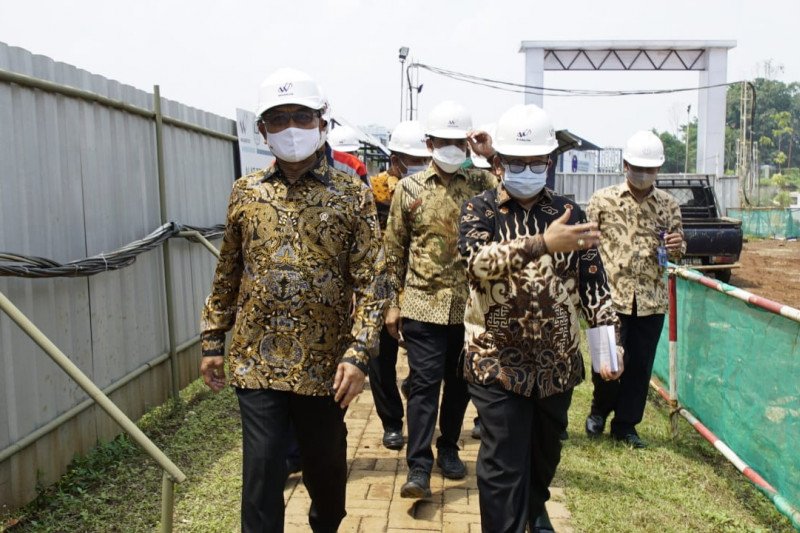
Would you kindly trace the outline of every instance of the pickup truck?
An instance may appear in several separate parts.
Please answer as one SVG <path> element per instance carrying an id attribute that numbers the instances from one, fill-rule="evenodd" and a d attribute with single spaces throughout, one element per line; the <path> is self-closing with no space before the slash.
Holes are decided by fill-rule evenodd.
<path id="1" fill-rule="evenodd" d="M 659 177 L 656 183 L 657 187 L 673 195 L 678 201 L 681 210 L 684 234 L 688 249 L 681 263 L 689 265 L 729 265 L 738 261 L 743 246 L 743 234 L 740 221 L 733 219 L 719 216 L 715 194 L 707 178 L 703 177 Z M 731 276 L 731 268 L 711 270 L 707 272 L 726 284 Z"/>

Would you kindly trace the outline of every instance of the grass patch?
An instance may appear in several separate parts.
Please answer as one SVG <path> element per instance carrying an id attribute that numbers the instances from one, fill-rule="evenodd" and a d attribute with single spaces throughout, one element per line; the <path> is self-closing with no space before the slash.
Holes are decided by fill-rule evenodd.
<path id="1" fill-rule="evenodd" d="M 787 519 L 681 417 L 679 438 L 672 440 L 669 435 L 668 408 L 658 397 L 652 395 L 639 431 L 650 446 L 647 450 L 631 450 L 606 438 L 590 442 L 582 429 L 591 401 L 591 385 L 585 382 L 575 390 L 570 416 L 570 437 L 565 446 L 554 485 L 564 487 L 574 530 L 585 532 L 626 531 L 680 532 L 689 531 L 793 531 Z M 241 483 L 241 431 L 237 401 L 230 388 L 215 396 L 198 380 L 182 391 L 182 403 L 167 403 L 144 416 L 138 424 L 187 475 L 187 481 L 176 486 L 175 531 L 203 533 L 238 530 Z M 123 435 L 76 461 L 59 483 L 43 491 L 35 502 L 11 513 L 0 514 L 0 532 L 152 532 L 159 525 L 162 470 Z"/>
<path id="2" fill-rule="evenodd" d="M 588 440 L 583 429 L 590 408 L 592 388 L 590 381 L 575 388 L 570 414 L 569 439 L 566 443 L 554 485 L 563 486 L 576 531 L 603 531 L 670 532 L 699 531 L 727 532 L 794 531 L 788 519 L 779 513 L 768 498 L 761 493 L 681 417 L 679 417 L 679 436 L 674 440 L 670 437 L 668 405 L 651 390 L 643 421 L 636 429 L 649 446 L 646 450 L 634 450 L 614 441 L 606 435 L 599 440 Z"/>
<path id="3" fill-rule="evenodd" d="M 160 516 L 162 469 L 131 440 L 123 434 L 111 441 L 100 445 L 86 456 L 75 460 L 59 483 L 41 491 L 37 499 L 25 507 L 0 516 L 0 531 L 11 533 L 34 532 L 149 532 L 158 527 Z M 196 380 L 181 392 L 181 402 L 169 402 L 148 412 L 136 423 L 188 477 L 184 483 L 175 485 L 177 507 L 182 500 L 188 486 L 200 483 L 212 476 L 215 481 L 215 489 L 204 493 L 204 505 L 215 507 L 218 515 L 220 500 L 218 493 L 229 488 L 221 482 L 225 475 L 232 476 L 240 488 L 240 465 L 232 472 L 218 472 L 221 457 L 233 450 L 235 455 L 240 455 L 241 429 L 237 401 L 230 388 L 214 396 L 200 380 Z M 232 530 L 212 521 L 206 523 L 202 531 Z M 235 523 L 238 523 L 238 509 L 239 489 L 231 489 L 236 503 Z M 192 509 L 192 516 L 201 516 L 199 509 Z"/>

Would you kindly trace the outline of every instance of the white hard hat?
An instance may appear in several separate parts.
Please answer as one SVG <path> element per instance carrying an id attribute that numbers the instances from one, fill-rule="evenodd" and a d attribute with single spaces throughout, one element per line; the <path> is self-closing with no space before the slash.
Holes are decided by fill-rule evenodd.
<path id="1" fill-rule="evenodd" d="M 478 155 L 473 152 L 471 156 L 471 160 L 474 166 L 480 168 L 486 169 L 491 168 L 491 164 L 485 157 Z M 490 123 L 479 126 L 477 129 L 479 131 L 486 131 L 493 140 L 496 133 L 496 123 Z"/>
<path id="2" fill-rule="evenodd" d="M 539 107 L 533 104 L 514 106 L 503 114 L 497 122 L 496 135 L 493 140 L 493 146 L 498 153 L 509 156 L 539 156 L 551 154 L 558 146 L 552 121 L 547 113 Z"/>
<path id="3" fill-rule="evenodd" d="M 267 110 L 284 104 L 296 104 L 319 110 L 324 109 L 326 101 L 317 82 L 304 72 L 290 68 L 280 68 L 268 76 L 262 83 L 259 90 L 259 100 L 256 115 L 260 116 Z"/>
<path id="4" fill-rule="evenodd" d="M 422 123 L 418 121 L 405 121 L 399 123 L 392 132 L 387 147 L 392 152 L 397 152 L 409 155 L 413 157 L 430 157 L 430 153 L 427 148 L 424 129 Z"/>
<path id="5" fill-rule="evenodd" d="M 631 165 L 639 167 L 658 167 L 662 166 L 665 160 L 663 145 L 659 137 L 650 131 L 643 130 L 637 132 L 628 139 L 623 154 L 623 159 Z"/>
<path id="6" fill-rule="evenodd" d="M 328 141 L 332 149 L 341 152 L 356 152 L 361 146 L 361 141 L 358 132 L 350 126 L 340 125 L 333 129 L 332 129 L 328 135 Z"/>
<path id="7" fill-rule="evenodd" d="M 447 139 L 466 139 L 468 131 L 472 129 L 472 122 L 471 115 L 464 106 L 453 101 L 443 101 L 432 109 L 427 118 L 425 129 L 425 135 Z"/>

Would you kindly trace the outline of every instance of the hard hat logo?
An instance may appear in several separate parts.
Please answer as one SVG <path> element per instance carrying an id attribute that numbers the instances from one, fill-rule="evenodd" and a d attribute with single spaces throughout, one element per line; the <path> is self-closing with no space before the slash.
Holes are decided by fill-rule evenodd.
<path id="1" fill-rule="evenodd" d="M 428 136 L 449 139 L 465 139 L 472 126 L 472 120 L 470 115 L 464 106 L 453 101 L 444 101 L 433 108 L 427 118 L 424 133 Z"/>
<path id="2" fill-rule="evenodd" d="M 519 156 L 523 157 L 548 155 L 558 147 L 554 134 L 554 128 L 552 122 L 547 113 L 537 106 L 531 104 L 514 106 L 503 114 L 498 121 L 496 128 L 496 134 L 493 138 L 493 146 L 501 156 Z"/>
<path id="3" fill-rule="evenodd" d="M 259 90 L 259 99 L 256 114 L 260 116 L 268 109 L 281 105 L 296 104 L 320 111 L 326 106 L 326 101 L 322 91 L 316 81 L 304 72 L 290 68 L 281 68 L 271 74 L 263 81 Z"/>

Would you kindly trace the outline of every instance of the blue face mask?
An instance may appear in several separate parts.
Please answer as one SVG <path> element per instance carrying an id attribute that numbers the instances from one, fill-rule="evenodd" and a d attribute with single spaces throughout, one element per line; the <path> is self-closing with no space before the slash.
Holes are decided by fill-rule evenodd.
<path id="1" fill-rule="evenodd" d="M 523 200 L 528 200 L 540 193 L 545 186 L 547 175 L 547 170 L 540 173 L 533 172 L 529 167 L 525 167 L 522 172 L 512 174 L 509 170 L 508 165 L 504 164 L 504 172 L 503 185 L 512 197 Z"/>

